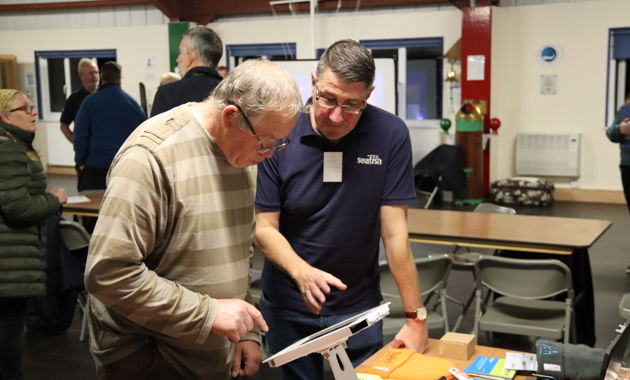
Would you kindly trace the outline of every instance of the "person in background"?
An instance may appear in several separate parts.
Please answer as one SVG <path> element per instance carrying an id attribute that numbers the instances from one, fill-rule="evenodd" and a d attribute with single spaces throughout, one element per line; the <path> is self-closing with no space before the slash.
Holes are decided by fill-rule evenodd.
<path id="1" fill-rule="evenodd" d="M 223 46 L 220 37 L 210 28 L 203 26 L 196 26 L 185 33 L 179 45 L 179 54 L 176 60 L 178 65 L 179 74 L 183 76 L 181 80 L 159 87 L 154 99 L 150 116 L 153 116 L 188 102 L 199 102 L 207 98 L 210 93 L 223 78 L 216 71 L 217 65 L 223 54 Z"/>
<path id="2" fill-rule="evenodd" d="M 217 71 L 222 78 L 225 78 L 229 73 L 229 71 L 227 67 L 225 66 L 218 66 Z"/>
<path id="3" fill-rule="evenodd" d="M 22 93 L 12 89 L 0 89 L 0 345 L 0 379 L 23 380 L 22 359 L 22 350 L 28 302 L 29 297 L 41 296 L 46 293 L 45 280 L 45 263 L 43 222 L 47 218 L 59 212 L 62 204 L 66 203 L 67 197 L 65 191 L 59 188 L 46 192 L 46 178 L 42 164 L 37 153 L 32 146 L 36 128 L 37 112 L 27 97 Z"/>
<path id="4" fill-rule="evenodd" d="M 78 190 L 105 189 L 105 179 L 113 158 L 122 144 L 135 128 L 146 120 L 146 116 L 138 103 L 121 88 L 121 67 L 117 62 L 109 61 L 102 65 L 102 84 L 98 91 L 85 99 L 76 117 L 74 135 L 75 164 L 78 172 Z"/>
<path id="5" fill-rule="evenodd" d="M 167 84 L 175 82 L 181 79 L 181 77 L 178 73 L 169 72 L 161 75 L 160 78 L 159 86 L 157 87 Z"/>
<path id="6" fill-rule="evenodd" d="M 409 319 L 396 336 L 392 347 L 404 347 L 423 353 L 427 345 L 426 310 L 422 304 L 418 277 L 408 241 L 407 204 L 415 203 L 415 195 L 410 137 L 405 122 L 387 112 L 366 103 L 374 88 L 375 64 L 370 52 L 353 40 L 341 40 L 330 46 L 320 59 L 312 81 L 313 88 L 309 114 L 301 115 L 290 136 L 294 143 L 259 165 L 256 198 L 256 241 L 266 258 L 262 275 L 262 293 L 260 308 L 270 328 L 266 338 L 271 352 L 276 352 L 297 340 L 378 305 L 381 300 L 378 264 L 379 242 L 382 238 L 389 266 L 397 284 Z M 348 354 L 355 367 L 383 346 L 382 323 L 354 335 L 348 341 Z M 321 355 L 313 354 L 281 366 L 285 379 L 323 379 L 323 360 Z"/>
<path id="7" fill-rule="evenodd" d="M 611 142 L 618 143 L 620 148 L 620 162 L 619 166 L 621 175 L 622 184 L 627 206 L 630 212 L 630 94 L 625 98 L 625 103 L 618 111 L 614 121 L 606 130 L 607 137 Z M 630 275 L 630 265 L 626 269 L 626 273 Z"/>
<path id="8" fill-rule="evenodd" d="M 153 117 L 136 129 L 117 154 L 108 177 L 107 188 L 89 249 L 84 282 L 89 294 L 90 349 L 96 364 L 98 379 L 227 379 L 240 376 L 251 376 L 258 370 L 261 358 L 259 327 L 266 332 L 267 326 L 259 311 L 252 305 L 249 290 L 250 248 L 254 221 L 255 165 L 288 144 L 287 137 L 302 107 L 299 89 L 287 71 L 268 61 L 251 60 L 239 65 L 202 103 L 188 103 Z"/>
<path id="9" fill-rule="evenodd" d="M 70 128 L 70 126 L 75 119 L 77 113 L 83 101 L 88 95 L 93 93 L 97 90 L 100 78 L 98 67 L 93 59 L 83 58 L 78 62 L 78 73 L 81 84 L 81 88 L 70 95 L 66 101 L 60 119 L 60 130 L 71 143 L 73 142 L 73 132 Z"/>

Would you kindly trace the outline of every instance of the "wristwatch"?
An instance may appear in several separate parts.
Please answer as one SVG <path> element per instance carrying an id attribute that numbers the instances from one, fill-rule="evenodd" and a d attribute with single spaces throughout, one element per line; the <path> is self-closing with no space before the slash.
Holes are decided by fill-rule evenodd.
<path id="1" fill-rule="evenodd" d="M 415 319 L 421 321 L 423 321 L 427 319 L 427 315 L 428 315 L 427 309 L 423 306 L 416 308 L 414 311 L 410 312 L 405 312 L 405 314 L 406 318 L 411 319 Z"/>

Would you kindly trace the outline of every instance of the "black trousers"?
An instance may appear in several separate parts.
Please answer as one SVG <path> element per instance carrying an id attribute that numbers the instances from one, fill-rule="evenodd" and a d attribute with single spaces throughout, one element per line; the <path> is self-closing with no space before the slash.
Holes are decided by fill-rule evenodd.
<path id="1" fill-rule="evenodd" d="M 620 166 L 620 168 L 622 183 L 627 206 L 630 213 L 630 166 Z"/>
<path id="2" fill-rule="evenodd" d="M 78 177 L 77 190 L 80 192 L 86 190 L 97 190 L 106 188 L 106 176 L 109 168 L 96 168 L 85 166 L 83 170 L 78 172 Z"/>
<path id="3" fill-rule="evenodd" d="M 22 356 L 26 316 L 27 312 L 28 298 L 0 298 L 0 380 L 21 380 L 24 378 L 22 370 Z"/>
<path id="4" fill-rule="evenodd" d="M 109 168 L 96 168 L 85 166 L 82 171 L 78 171 L 78 180 L 77 187 L 79 192 L 86 190 L 104 190 L 106 187 L 106 178 Z M 89 217 L 82 217 L 82 224 L 89 234 L 92 234 L 96 223 L 97 218 Z"/>

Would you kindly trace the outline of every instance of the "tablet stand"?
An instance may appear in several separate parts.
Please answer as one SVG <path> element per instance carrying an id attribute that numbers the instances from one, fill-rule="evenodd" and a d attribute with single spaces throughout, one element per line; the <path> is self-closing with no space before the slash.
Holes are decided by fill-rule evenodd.
<path id="1" fill-rule="evenodd" d="M 318 353 L 328 360 L 334 376 L 335 380 L 359 380 L 345 349 L 347 348 L 347 339 L 353 335 L 377 323 L 389 314 L 389 302 L 383 304 L 363 312 L 308 336 L 297 341 L 263 361 L 273 367 L 277 367 L 312 353 Z"/>
<path id="2" fill-rule="evenodd" d="M 320 352 L 324 359 L 328 360 L 334 376 L 335 380 L 357 380 L 358 378 L 355 372 L 352 364 L 345 350 L 347 346 L 345 339 L 344 341 L 338 342 L 334 345 Z"/>

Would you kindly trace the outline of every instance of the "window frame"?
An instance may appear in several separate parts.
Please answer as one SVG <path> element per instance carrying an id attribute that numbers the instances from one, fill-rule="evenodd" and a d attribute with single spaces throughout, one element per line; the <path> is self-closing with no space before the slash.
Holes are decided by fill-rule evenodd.
<path id="1" fill-rule="evenodd" d="M 424 38 L 375 39 L 368 39 L 359 41 L 363 46 L 370 50 L 381 49 L 398 49 L 397 76 L 396 92 L 397 102 L 397 115 L 402 118 L 406 122 L 408 126 L 434 126 L 436 120 L 440 120 L 443 116 L 443 90 L 442 86 L 443 60 L 438 60 L 436 88 L 437 108 L 438 118 L 434 119 L 416 120 L 407 118 L 407 103 L 406 99 L 407 87 L 407 48 L 436 48 L 443 52 L 443 37 L 426 37 Z"/>
<path id="2" fill-rule="evenodd" d="M 280 55 L 284 55 L 290 57 L 290 59 L 286 58 L 282 60 L 296 60 L 297 52 L 297 46 L 295 42 L 287 42 L 283 43 L 272 43 L 250 44 L 230 44 L 226 45 L 226 50 L 227 66 L 230 71 L 239 64 L 243 62 L 243 57 L 256 57 Z"/>
<path id="3" fill-rule="evenodd" d="M 623 27 L 619 28 L 610 28 L 608 35 L 608 46 L 605 103 L 604 128 L 608 126 L 614 121 L 616 113 L 620 106 L 624 104 L 626 94 L 630 93 L 630 87 L 628 75 L 628 64 L 630 60 L 630 27 Z"/>
<path id="4" fill-rule="evenodd" d="M 96 59 L 101 58 L 110 58 L 117 59 L 116 49 L 93 49 L 91 50 L 57 50 L 35 51 L 34 56 L 35 68 L 38 118 L 39 120 L 54 121 L 59 121 L 62 112 L 55 112 L 51 111 L 51 101 L 49 93 L 48 59 L 64 59 L 64 75 L 66 98 L 73 92 L 71 80 L 71 71 L 77 69 L 70 66 L 69 59 L 78 58 L 84 58 L 84 57 Z"/>

